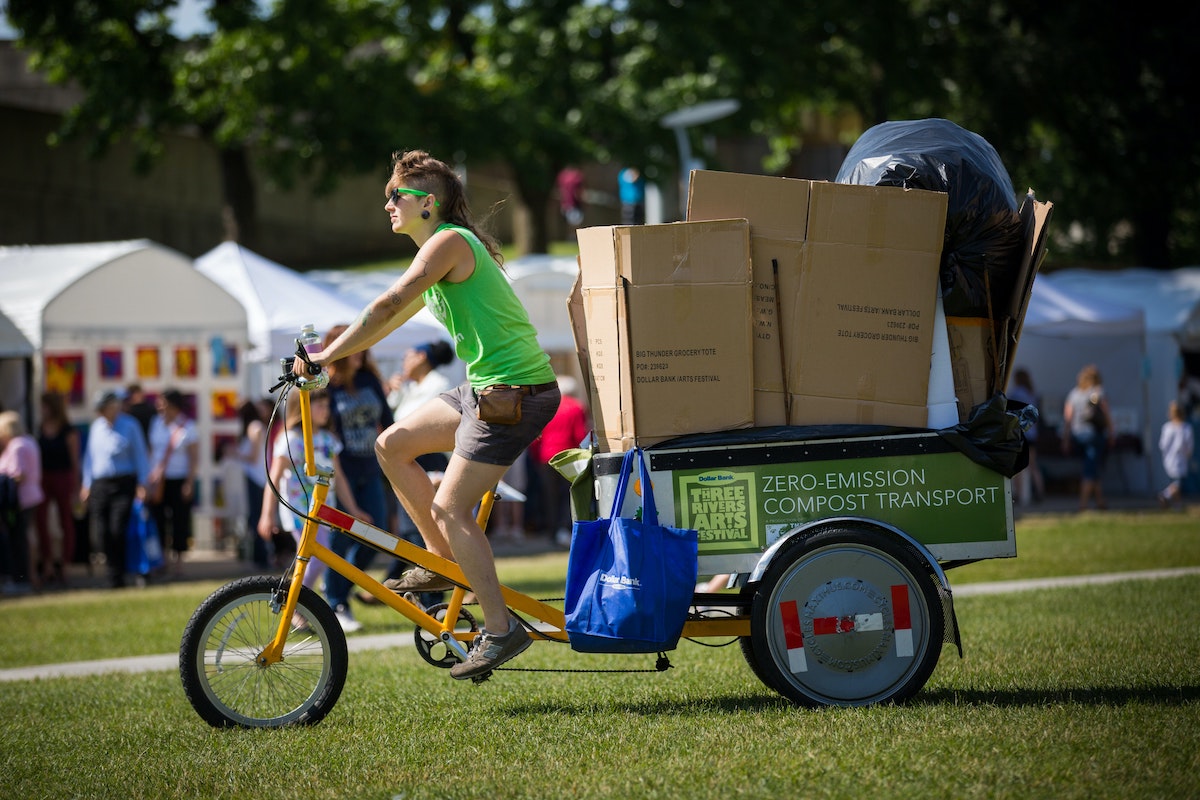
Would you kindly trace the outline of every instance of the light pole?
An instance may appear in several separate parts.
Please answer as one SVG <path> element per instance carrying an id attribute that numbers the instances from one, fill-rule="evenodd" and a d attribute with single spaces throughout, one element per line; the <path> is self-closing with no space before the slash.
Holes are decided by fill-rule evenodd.
<path id="1" fill-rule="evenodd" d="M 680 168 L 680 197 L 681 215 L 686 217 L 688 191 L 692 158 L 690 143 L 687 133 L 687 128 L 721 119 L 737 111 L 741 104 L 735 99 L 723 99 L 701 103 L 674 111 L 661 118 L 660 123 L 663 127 L 674 131 L 679 152 Z"/>

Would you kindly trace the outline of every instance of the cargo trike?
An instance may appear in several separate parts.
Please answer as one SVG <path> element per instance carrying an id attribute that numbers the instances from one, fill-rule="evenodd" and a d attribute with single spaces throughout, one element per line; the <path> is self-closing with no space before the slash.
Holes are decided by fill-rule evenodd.
<path id="1" fill-rule="evenodd" d="M 695 593 L 681 639 L 738 642 L 753 672 L 766 686 L 798 704 L 855 706 L 905 699 L 920 690 L 935 667 L 945 641 L 960 645 L 946 568 L 979 559 L 1015 556 L 1010 479 L 980 458 L 969 434 L 859 426 L 776 428 L 688 436 L 645 449 L 661 520 L 698 531 L 700 575 L 729 574 L 727 591 Z M 447 669 L 464 658 L 479 629 L 466 601 L 470 586 L 458 565 L 326 504 L 332 474 L 314 466 L 308 383 L 286 373 L 276 407 L 290 391 L 300 391 L 306 473 L 317 477 L 299 541 L 290 574 L 241 578 L 217 589 L 194 611 L 181 642 L 180 671 L 186 695 L 201 717 L 214 726 L 272 727 L 319 722 L 337 702 L 348 673 L 347 640 L 331 608 L 302 581 L 312 559 L 318 559 L 415 624 L 414 644 L 426 663 Z M 381 551 L 441 574 L 455 585 L 446 601 L 425 608 L 415 596 L 397 594 L 317 541 L 320 524 L 341 531 Z M 502 591 L 512 613 L 543 643 L 569 643 L 560 602 L 534 598 L 505 585 Z M 620 453 L 595 453 L 578 481 L 588 481 L 598 509 L 608 513 L 622 459 Z M 479 502 L 478 519 L 484 527 L 497 495 L 490 493 Z"/>

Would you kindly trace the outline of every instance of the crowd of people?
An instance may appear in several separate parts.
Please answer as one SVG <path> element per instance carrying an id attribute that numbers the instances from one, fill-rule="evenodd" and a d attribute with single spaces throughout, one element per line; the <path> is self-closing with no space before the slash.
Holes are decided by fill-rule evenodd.
<path id="1" fill-rule="evenodd" d="M 183 393 L 171 387 L 150 399 L 139 384 L 102 392 L 94 398 L 92 420 L 85 427 L 71 424 L 63 394 L 42 393 L 36 430 L 27 430 L 18 411 L 0 412 L 0 508 L 10 490 L 14 499 L 0 516 L 0 574 L 6 595 L 68 587 L 71 563 L 100 564 L 111 587 L 178 578 L 194 538 L 193 519 L 199 462 L 198 434 Z M 391 491 L 374 452 L 378 433 L 453 386 L 450 368 L 456 355 L 447 342 L 434 340 L 409 350 L 399 371 L 384 380 L 367 350 L 330 365 L 331 386 L 313 396 L 318 462 L 334 468 L 336 478 L 330 502 L 357 517 L 420 544 L 417 528 Z M 294 399 L 272 424 L 274 398 L 262 397 L 240 403 L 238 438 L 218 451 L 217 545 L 236 548 L 239 557 L 258 571 L 285 570 L 300 534 L 300 520 L 279 501 L 305 509 L 312 479 L 293 474 L 292 465 L 301 463 L 298 403 Z M 579 445 L 588 434 L 587 416 L 572 377 L 560 376 L 565 398 L 559 413 L 506 474 L 506 484 L 528 495 L 514 514 L 511 499 L 500 503 L 488 533 L 509 542 L 544 540 L 569 544 L 570 514 L 567 482 L 547 465 L 557 451 Z M 129 572 L 128 531 L 137 503 L 144 504 L 154 522 L 166 563 L 146 574 Z M 351 601 L 378 602 L 366 593 L 351 594 L 352 584 L 338 573 L 310 569 L 305 580 L 319 587 L 347 631 L 358 629 Z M 323 529 L 320 534 L 333 550 L 363 570 L 371 568 L 378 552 L 343 534 Z M 436 483 L 448 464 L 448 453 L 423 454 L 419 462 Z M 409 565 L 392 558 L 384 578 L 398 578 Z M 426 604 L 440 599 L 441 593 L 426 593 Z M 335 328 L 325 338 L 330 342 L 345 328 Z M 507 512 L 519 523 L 503 524 Z"/>
<path id="2" fill-rule="evenodd" d="M 1106 510 L 1108 505 L 1103 486 L 1103 475 L 1106 463 L 1116 447 L 1118 435 L 1117 423 L 1098 366 L 1088 363 L 1080 369 L 1062 405 L 1061 428 L 1057 431 L 1060 454 L 1078 461 L 1078 510 Z M 1196 474 L 1194 428 L 1200 416 L 1200 393 L 1193 393 L 1193 383 L 1186 378 L 1180 380 L 1178 397 L 1168 403 L 1166 421 L 1159 431 L 1155 442 L 1168 483 L 1155 494 L 1161 508 L 1184 507 L 1184 483 L 1188 476 Z M 1013 499 L 1019 507 L 1027 507 L 1046 495 L 1046 480 L 1038 451 L 1043 442 L 1037 422 L 1024 433 L 1029 446 L 1029 465 L 1013 478 Z M 1042 400 L 1027 369 L 1016 368 L 1006 396 L 1011 400 L 1041 408 Z"/>

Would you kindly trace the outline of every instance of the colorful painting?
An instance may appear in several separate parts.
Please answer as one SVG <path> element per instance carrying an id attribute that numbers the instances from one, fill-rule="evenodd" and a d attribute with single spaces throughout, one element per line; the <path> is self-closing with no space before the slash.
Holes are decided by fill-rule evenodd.
<path id="1" fill-rule="evenodd" d="M 84 393 L 84 357 L 82 353 L 45 354 L 45 382 L 47 391 L 63 394 L 70 405 L 81 405 L 85 402 Z"/>
<path id="2" fill-rule="evenodd" d="M 213 359 L 213 375 L 217 377 L 234 377 L 237 373 L 237 345 L 226 343 L 222 337 L 214 337 L 211 341 L 211 348 Z"/>
<path id="3" fill-rule="evenodd" d="M 160 377 L 161 371 L 159 347 L 151 345 L 149 346 L 137 346 L 136 351 L 137 378 L 142 379 L 156 379 Z"/>
<path id="4" fill-rule="evenodd" d="M 196 378 L 198 369 L 197 366 L 197 347 L 189 345 L 181 345 L 175 347 L 174 356 L 174 376 L 178 378 Z"/>
<path id="5" fill-rule="evenodd" d="M 120 349 L 103 349 L 99 351 L 99 370 L 101 378 L 119 380 L 123 377 L 124 372 L 123 367 L 123 351 Z"/>
<path id="6" fill-rule="evenodd" d="M 213 420 L 232 420 L 238 418 L 238 393 L 234 390 L 214 390 L 211 395 L 211 407 Z"/>

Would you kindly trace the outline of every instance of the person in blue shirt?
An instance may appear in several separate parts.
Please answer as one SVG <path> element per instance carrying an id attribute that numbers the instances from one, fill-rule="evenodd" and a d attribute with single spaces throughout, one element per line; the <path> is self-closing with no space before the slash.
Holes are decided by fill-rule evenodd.
<path id="1" fill-rule="evenodd" d="M 92 539 L 102 542 L 113 588 L 125 587 L 126 535 L 135 498 L 144 499 L 150 470 L 146 440 L 138 420 L 122 410 L 123 397 L 116 391 L 105 391 L 99 398 L 95 406 L 98 416 L 91 424 L 82 461 L 81 500 L 86 503 Z"/>
<path id="2" fill-rule="evenodd" d="M 621 223 L 624 225 L 645 224 L 645 179 L 638 169 L 630 167 L 621 170 L 618 177 L 619 187 L 619 197 L 621 208 Z"/>

